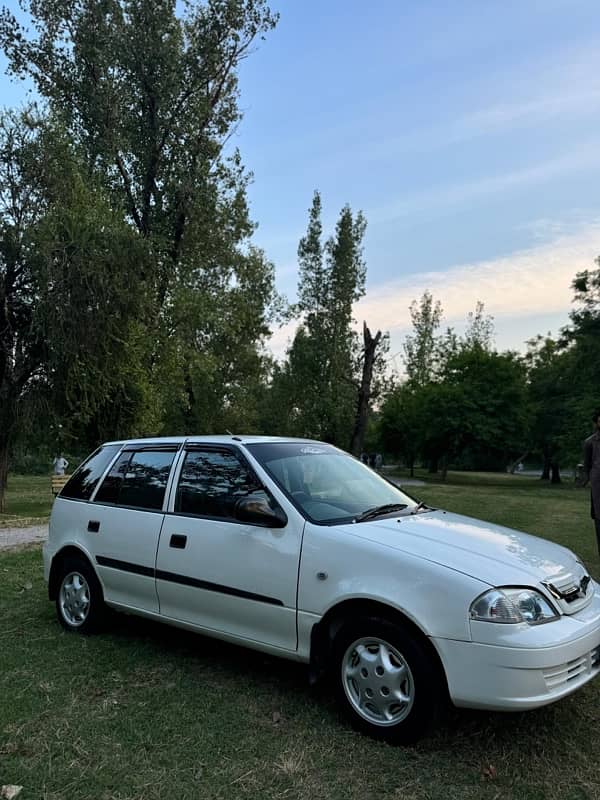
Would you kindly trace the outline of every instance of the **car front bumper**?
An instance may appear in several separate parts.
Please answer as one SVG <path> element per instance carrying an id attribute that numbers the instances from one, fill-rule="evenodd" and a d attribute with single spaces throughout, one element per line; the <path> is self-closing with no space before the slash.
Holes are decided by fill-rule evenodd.
<path id="1" fill-rule="evenodd" d="M 488 641 L 467 642 L 437 638 L 433 639 L 445 669 L 451 699 L 456 706 L 494 710 L 527 710 L 544 706 L 572 693 L 600 673 L 600 587 L 596 585 L 596 591 L 591 603 L 578 614 L 564 617 L 557 621 L 534 627 L 499 625 L 480 622 L 473 626 L 475 639 L 480 632 Z M 495 634 L 501 642 L 495 644 L 490 641 Z"/>

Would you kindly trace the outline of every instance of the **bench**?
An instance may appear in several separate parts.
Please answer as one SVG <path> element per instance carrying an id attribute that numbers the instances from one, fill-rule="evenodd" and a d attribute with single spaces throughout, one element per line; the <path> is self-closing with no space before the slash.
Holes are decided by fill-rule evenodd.
<path id="1" fill-rule="evenodd" d="M 70 479 L 71 475 L 64 474 L 66 475 L 52 475 L 51 480 L 51 491 L 54 496 L 58 495 L 69 479 Z"/>

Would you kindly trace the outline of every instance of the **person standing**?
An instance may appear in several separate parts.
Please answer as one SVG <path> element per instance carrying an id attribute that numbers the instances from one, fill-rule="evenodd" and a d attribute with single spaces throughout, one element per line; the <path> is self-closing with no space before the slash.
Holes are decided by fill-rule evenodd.
<path id="1" fill-rule="evenodd" d="M 67 467 L 69 462 L 60 454 L 56 456 L 53 462 L 53 471 L 55 475 L 63 476 Z"/>
<path id="2" fill-rule="evenodd" d="M 594 521 L 599 557 L 600 555 L 600 411 L 596 410 L 592 416 L 592 420 L 594 424 L 594 433 L 584 441 L 584 487 L 589 481 L 591 490 L 591 516 Z"/>

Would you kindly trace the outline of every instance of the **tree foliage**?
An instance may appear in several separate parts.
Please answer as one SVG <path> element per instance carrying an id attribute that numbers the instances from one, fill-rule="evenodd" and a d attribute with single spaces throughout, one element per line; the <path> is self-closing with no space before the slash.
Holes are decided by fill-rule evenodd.
<path id="1" fill-rule="evenodd" d="M 28 110 L 20 114 L 6 113 L 0 121 L 0 462 L 4 472 L 0 493 L 5 483 L 8 452 L 31 419 L 31 408 L 42 414 L 46 429 L 57 417 L 68 416 L 72 430 L 81 433 L 100 411 L 107 395 L 122 396 L 122 407 L 110 409 L 114 427 L 135 428 L 135 413 L 123 416 L 124 407 L 131 398 L 132 375 L 136 368 L 137 327 L 144 296 L 143 280 L 144 251 L 131 227 L 112 209 L 101 187 L 91 184 L 76 150 L 65 138 L 62 130 Z"/>
<path id="2" fill-rule="evenodd" d="M 278 429 L 298 435 L 315 437 L 349 448 L 357 410 L 361 352 L 353 326 L 352 305 L 363 295 L 366 269 L 361 248 L 367 222 L 359 211 L 355 215 L 347 205 L 341 210 L 334 234 L 322 243 L 321 200 L 319 193 L 315 192 L 310 210 L 307 231 L 300 241 L 298 249 L 299 270 L 298 305 L 300 324 L 289 349 L 284 367 L 275 371 L 271 391 L 284 400 L 279 416 Z"/>
<path id="3" fill-rule="evenodd" d="M 136 266 L 129 268 L 124 249 L 121 274 L 128 270 L 130 285 L 120 287 L 142 301 L 130 320 L 120 317 L 124 340 L 136 355 L 136 368 L 127 372 L 111 394 L 98 384 L 106 402 L 89 434 L 94 439 L 110 429 L 114 406 L 128 410 L 132 421 L 124 426 L 125 430 L 208 432 L 226 425 L 255 425 L 258 387 L 266 366 L 261 352 L 275 298 L 272 266 L 250 240 L 255 227 L 249 215 L 246 194 L 249 178 L 238 152 L 227 144 L 241 117 L 238 101 L 237 71 L 241 62 L 278 20 L 263 0 L 211 0 L 178 4 L 173 0 L 31 0 L 22 4 L 33 20 L 32 31 L 26 31 L 6 8 L 0 16 L 0 40 L 14 75 L 31 78 L 51 115 L 58 120 L 82 162 L 86 191 L 102 192 L 115 216 L 137 238 L 128 251 L 136 255 Z M 95 371 L 87 370 L 91 384 L 102 377 Z M 86 225 L 72 213 L 69 226 Z M 60 228 L 57 217 L 56 231 L 68 238 L 69 228 Z M 140 428 L 133 424 L 134 417 L 144 420 Z M 124 428 L 115 424 L 114 436 Z"/>

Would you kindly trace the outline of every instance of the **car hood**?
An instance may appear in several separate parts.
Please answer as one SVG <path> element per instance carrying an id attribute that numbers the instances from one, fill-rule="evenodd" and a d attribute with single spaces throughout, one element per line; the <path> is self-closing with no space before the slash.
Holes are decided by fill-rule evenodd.
<path id="1" fill-rule="evenodd" d="M 563 585 L 572 577 L 580 574 L 581 570 L 574 555 L 566 548 L 543 539 L 501 526 L 445 511 L 432 511 L 413 515 L 380 519 L 348 526 L 348 532 L 376 543 L 397 549 L 467 574 L 492 586 L 511 585 L 534 585 L 543 582 Z"/>

